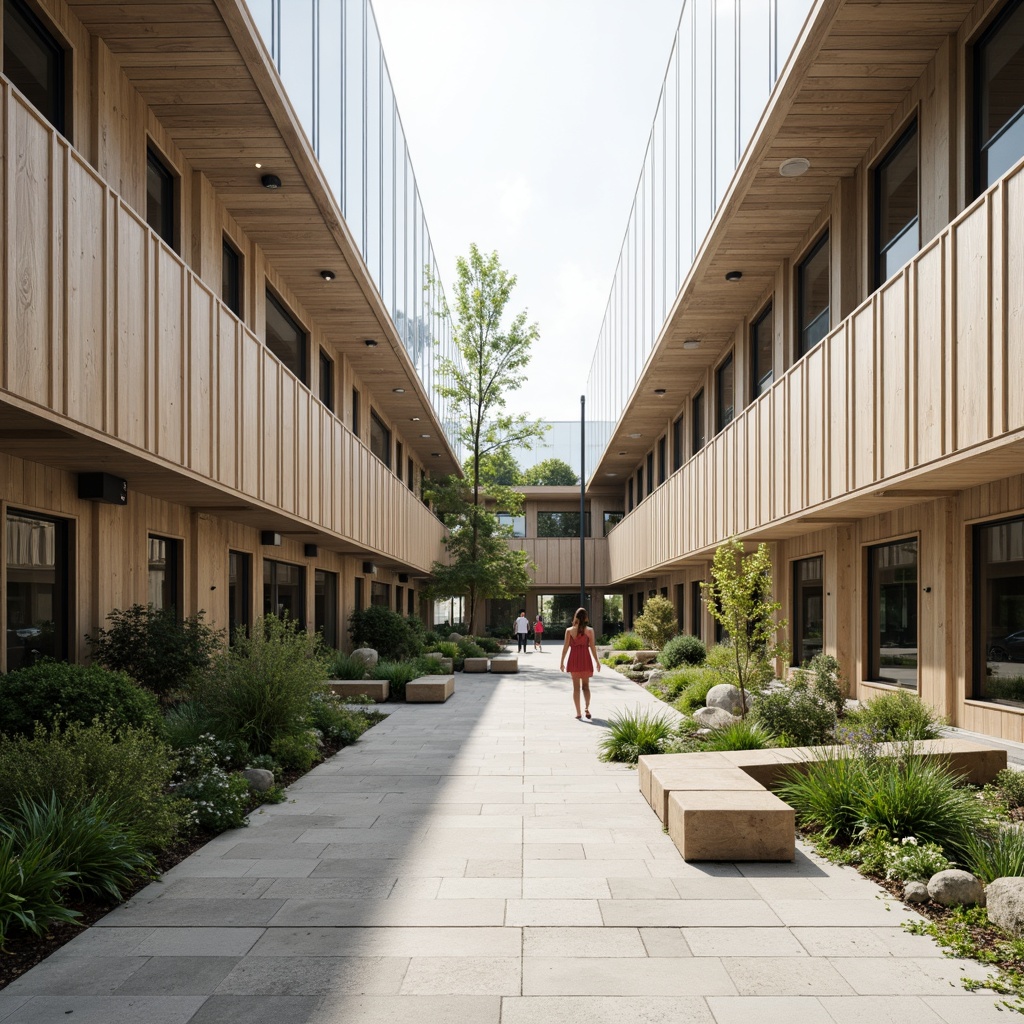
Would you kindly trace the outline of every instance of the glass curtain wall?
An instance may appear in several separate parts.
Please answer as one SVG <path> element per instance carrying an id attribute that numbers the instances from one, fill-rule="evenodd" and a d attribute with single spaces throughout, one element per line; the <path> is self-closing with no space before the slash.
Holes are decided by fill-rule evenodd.
<path id="1" fill-rule="evenodd" d="M 623 242 L 587 383 L 587 466 L 597 464 L 728 187 L 736 167 L 791 52 L 812 4 L 810 0 L 684 0 L 683 6 Z"/>
<path id="2" fill-rule="evenodd" d="M 448 382 L 440 372 L 439 360 L 445 356 L 458 362 L 448 318 L 439 316 L 444 304 L 439 268 L 430 240 L 423 207 L 370 0 L 247 0 L 255 21 L 375 283 L 454 448 L 457 425 L 451 404 L 438 393 L 437 385 Z"/>

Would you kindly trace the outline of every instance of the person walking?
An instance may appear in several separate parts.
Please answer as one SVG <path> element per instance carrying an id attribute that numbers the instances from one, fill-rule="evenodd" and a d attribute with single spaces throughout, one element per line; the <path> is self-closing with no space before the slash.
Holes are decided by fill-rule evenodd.
<path id="1" fill-rule="evenodd" d="M 518 617 L 515 621 L 514 628 L 518 644 L 517 652 L 526 652 L 527 637 L 530 629 L 530 625 L 525 613 L 525 609 L 521 609 Z"/>
<path id="2" fill-rule="evenodd" d="M 590 680 L 596 664 L 597 673 L 601 671 L 601 665 L 597 654 L 593 630 L 588 624 L 588 615 L 585 608 L 579 607 L 574 616 L 573 625 L 566 630 L 564 643 L 561 655 L 560 671 L 567 671 L 571 674 L 573 683 L 573 697 L 577 720 L 581 720 L 580 693 L 582 688 L 584 702 L 584 713 L 587 719 L 591 719 L 590 702 Z M 567 651 L 569 655 L 567 667 L 566 656 Z"/>
<path id="3" fill-rule="evenodd" d="M 538 614 L 533 627 L 534 633 L 534 648 L 537 652 L 542 650 L 542 643 L 544 627 L 543 621 L 541 615 Z"/>

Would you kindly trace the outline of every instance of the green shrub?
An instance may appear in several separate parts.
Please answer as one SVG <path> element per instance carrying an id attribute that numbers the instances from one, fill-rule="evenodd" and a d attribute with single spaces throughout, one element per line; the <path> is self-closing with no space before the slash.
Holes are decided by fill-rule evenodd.
<path id="1" fill-rule="evenodd" d="M 646 600 L 643 612 L 634 622 L 634 630 L 649 649 L 661 649 L 679 630 L 672 603 L 666 598 L 659 595 Z"/>
<path id="2" fill-rule="evenodd" d="M 863 873 L 881 876 L 894 881 L 927 881 L 934 874 L 954 866 L 940 846 L 932 842 L 919 843 L 916 837 L 908 836 L 897 842 L 891 840 L 883 833 L 868 835 L 857 851 L 860 861 L 860 869 Z"/>
<path id="3" fill-rule="evenodd" d="M 4 950 L 6 941 L 12 933 L 21 930 L 41 937 L 54 924 L 71 923 L 81 916 L 79 912 L 62 905 L 61 890 L 72 881 L 71 873 L 55 865 L 53 852 L 36 841 L 22 848 L 13 836 L 0 827 L 0 951 Z"/>
<path id="4" fill-rule="evenodd" d="M 310 706 L 310 724 L 320 732 L 329 743 L 342 747 L 353 744 L 379 717 L 377 713 L 358 710 L 354 710 L 334 694 L 315 694 Z"/>
<path id="5" fill-rule="evenodd" d="M 366 663 L 359 657 L 339 651 L 333 654 L 327 669 L 328 677 L 332 679 L 351 680 L 361 680 L 365 678 L 367 670 Z"/>
<path id="6" fill-rule="evenodd" d="M 13 671 L 5 675 L 0 690 L 0 728 L 8 735 L 32 735 L 38 722 L 52 729 L 57 721 L 87 724 L 99 717 L 113 726 L 130 726 L 158 732 L 162 726 L 158 702 L 125 673 L 106 670 L 98 666 L 85 666 L 54 661 L 42 661 L 33 666 Z"/>
<path id="7" fill-rule="evenodd" d="M 687 669 L 678 670 L 678 675 L 687 683 L 675 702 L 674 707 L 684 714 L 690 715 L 700 707 L 706 706 L 706 697 L 712 687 L 721 683 L 721 677 L 714 671 L 701 668 L 692 667 Z"/>
<path id="8" fill-rule="evenodd" d="M 418 655 L 422 649 L 422 637 L 404 617 L 388 608 L 376 604 L 353 612 L 349 619 L 349 632 L 354 648 L 368 647 L 376 650 L 381 660 L 397 660 Z"/>
<path id="9" fill-rule="evenodd" d="M 239 738 L 253 754 L 270 753 L 272 744 L 278 737 L 300 732 L 308 726 L 306 720 L 313 695 L 326 689 L 327 665 L 315 636 L 310 635 L 296 621 L 270 615 L 255 622 L 248 637 L 238 636 L 234 645 L 215 660 L 207 672 L 194 677 L 190 694 L 211 716 L 218 736 Z"/>
<path id="10" fill-rule="evenodd" d="M 503 645 L 496 639 L 490 636 L 477 636 L 473 638 L 478 646 L 488 655 L 501 653 L 504 649 Z"/>
<path id="11" fill-rule="evenodd" d="M 636 633 L 630 632 L 625 632 L 615 635 L 611 640 L 611 646 L 613 650 L 620 651 L 632 651 L 644 649 L 644 643 Z"/>
<path id="12" fill-rule="evenodd" d="M 599 756 L 601 760 L 635 764 L 640 756 L 659 753 L 664 743 L 671 738 L 673 731 L 672 723 L 665 717 L 649 709 L 637 709 L 610 716 L 608 723 L 609 730 L 599 743 Z"/>
<path id="13" fill-rule="evenodd" d="M 795 766 L 787 770 L 783 782 L 775 788 L 776 793 L 795 810 L 798 823 L 820 833 L 827 839 L 850 838 L 857 833 L 859 821 L 856 803 L 859 787 L 865 784 L 865 763 L 862 759 L 845 755 L 840 749 L 823 748 L 822 759 L 812 764 Z"/>
<path id="14" fill-rule="evenodd" d="M 799 679 L 790 685 L 777 689 L 760 691 L 753 696 L 750 714 L 752 719 L 787 746 L 805 746 L 825 743 L 832 738 L 836 725 L 836 713 L 833 705 L 820 697 L 804 682 Z"/>
<path id="15" fill-rule="evenodd" d="M 988 698 L 1016 701 L 1024 701 L 1024 676 L 1002 677 L 992 675 L 985 680 L 985 693 Z"/>
<path id="16" fill-rule="evenodd" d="M 1024 829 L 1018 824 L 1008 824 L 999 828 L 979 831 L 968 835 L 963 848 L 963 859 L 966 869 L 987 884 L 1000 877 L 1014 877 L 1024 875 Z"/>
<path id="17" fill-rule="evenodd" d="M 444 657 L 452 659 L 454 661 L 459 658 L 460 652 L 458 643 L 450 641 L 440 641 L 431 645 L 429 649 L 430 653 L 441 653 Z"/>
<path id="18" fill-rule="evenodd" d="M 756 651 L 747 650 L 749 659 L 744 670 L 746 698 L 749 707 L 753 695 L 757 693 L 775 679 L 774 662 L 766 657 L 758 656 Z M 737 686 L 736 651 L 730 642 L 727 640 L 708 649 L 705 666 L 716 673 L 718 683 L 729 683 Z"/>
<path id="19" fill-rule="evenodd" d="M 1024 771 L 1020 771 L 1009 768 L 1005 768 L 998 773 L 993 781 L 993 785 L 1009 809 L 1024 807 Z"/>
<path id="20" fill-rule="evenodd" d="M 189 801 L 192 807 L 191 820 L 194 826 L 204 830 L 217 833 L 230 829 L 244 827 L 249 823 L 246 816 L 251 798 L 250 787 L 242 774 L 226 772 L 222 769 L 216 768 L 199 778 L 181 784 L 177 793 Z"/>
<path id="21" fill-rule="evenodd" d="M 459 657 L 463 660 L 466 658 L 478 658 L 486 656 L 487 651 L 473 639 L 467 638 L 457 643 L 459 653 Z"/>
<path id="22" fill-rule="evenodd" d="M 20 849 L 30 849 L 35 842 L 53 853 L 53 866 L 69 873 L 68 887 L 82 895 L 106 895 L 120 901 L 123 892 L 137 877 L 155 878 L 153 857 L 143 849 L 136 833 L 116 820 L 117 816 L 102 798 L 95 797 L 83 802 L 63 803 L 52 793 L 44 800 L 19 797 L 5 825 Z"/>
<path id="23" fill-rule="evenodd" d="M 862 707 L 847 714 L 845 724 L 861 727 L 871 731 L 882 740 L 921 740 L 938 738 L 941 734 L 942 720 L 932 707 L 922 702 L 918 696 L 905 690 L 896 690 L 875 696 Z"/>
<path id="24" fill-rule="evenodd" d="M 173 749 L 180 750 L 190 747 L 199 742 L 202 737 L 211 733 L 215 726 L 214 720 L 201 705 L 194 701 L 183 701 L 166 711 L 164 716 L 163 737 Z"/>
<path id="25" fill-rule="evenodd" d="M 274 739 L 271 746 L 271 754 L 285 769 L 307 773 L 321 758 L 320 749 L 321 743 L 315 730 L 305 730 L 300 732 L 283 734 Z"/>
<path id="26" fill-rule="evenodd" d="M 759 724 L 742 719 L 728 725 L 715 729 L 704 739 L 703 749 L 710 751 L 721 751 L 765 749 L 773 746 L 773 735 Z"/>
<path id="27" fill-rule="evenodd" d="M 17 797 L 45 801 L 53 794 L 60 803 L 68 804 L 100 798 L 116 823 L 138 835 L 141 848 L 154 849 L 168 845 L 185 825 L 186 803 L 167 794 L 178 761 L 165 743 L 147 731 L 124 727 L 114 732 L 98 722 L 87 725 L 72 723 L 60 732 L 50 732 L 40 725 L 32 737 L 0 737 L 0 779 L 17 781 L 17 786 L 0 785 L 0 819 L 15 810 Z"/>
<path id="28" fill-rule="evenodd" d="M 123 671 L 156 694 L 164 696 L 184 687 L 192 673 L 204 671 L 223 644 L 224 634 L 203 622 L 203 610 L 180 621 L 173 608 L 162 609 L 136 604 L 125 610 L 114 609 L 107 617 L 110 627 L 99 629 L 96 636 L 87 636 L 95 660 L 109 669 Z"/>
<path id="29" fill-rule="evenodd" d="M 435 659 L 419 658 L 412 661 L 394 662 L 383 661 L 378 663 L 371 672 L 371 678 L 379 680 L 388 680 L 390 695 L 397 699 L 404 699 L 406 684 L 421 676 L 438 673 L 439 668 Z"/>
<path id="30" fill-rule="evenodd" d="M 842 717 L 846 712 L 846 683 L 842 675 L 838 661 L 831 655 L 820 653 L 810 660 L 807 669 L 797 670 L 809 676 L 808 681 L 811 689 L 817 697 L 831 705 L 837 718 Z"/>
<path id="31" fill-rule="evenodd" d="M 659 663 L 667 669 L 675 669 L 682 665 L 698 666 L 703 664 L 706 658 L 707 652 L 706 646 L 699 637 L 683 634 L 669 639 L 663 646 L 658 656 Z"/>

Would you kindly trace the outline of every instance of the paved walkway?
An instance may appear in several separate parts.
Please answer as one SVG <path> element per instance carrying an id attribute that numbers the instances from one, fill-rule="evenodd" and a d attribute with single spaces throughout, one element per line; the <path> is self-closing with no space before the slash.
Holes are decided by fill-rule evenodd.
<path id="1" fill-rule="evenodd" d="M 291 787 L 291 801 L 254 814 L 251 827 L 220 836 L 0 994 L 0 1019 L 7 1024 L 232 1024 L 735 1024 L 762 1021 L 796 1024 L 972 1024 L 1007 1019 L 989 994 L 966 994 L 957 979 L 984 973 L 977 964 L 946 959 L 929 939 L 907 935 L 898 925 L 912 915 L 852 871 L 828 865 L 800 850 L 795 864 L 685 864 L 638 792 L 635 771 L 599 763 L 594 750 L 609 712 L 654 699 L 613 672 L 595 678 L 592 724 L 574 721 L 566 677 L 557 674 L 557 650 L 522 657 L 526 671 L 515 677 L 459 676 L 456 695 L 444 706 L 402 706 L 354 745 Z"/>

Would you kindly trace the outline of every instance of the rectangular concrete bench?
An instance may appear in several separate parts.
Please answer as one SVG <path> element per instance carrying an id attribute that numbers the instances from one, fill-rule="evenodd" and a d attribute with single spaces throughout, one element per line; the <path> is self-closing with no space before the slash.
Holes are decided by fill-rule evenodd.
<path id="1" fill-rule="evenodd" d="M 389 695 L 389 684 L 387 680 L 328 680 L 328 685 L 335 694 L 344 698 L 349 698 L 364 695 L 368 696 L 378 703 L 387 702 Z"/>
<path id="2" fill-rule="evenodd" d="M 639 759 L 639 784 L 642 793 L 668 831 L 686 860 L 761 860 L 792 859 L 795 840 L 795 818 L 791 808 L 768 791 L 787 777 L 827 757 L 853 753 L 848 748 L 802 747 L 644 756 Z M 913 756 L 935 758 L 971 784 L 981 785 L 991 781 L 1007 765 L 1006 752 L 956 737 L 915 742 Z M 749 829 L 762 829 L 762 838 L 748 835 Z M 792 836 L 780 837 L 788 829 Z"/>
<path id="3" fill-rule="evenodd" d="M 490 660 L 490 673 L 496 673 L 509 674 L 518 672 L 518 657 L 506 655 L 504 656 L 498 656 L 493 656 Z"/>
<path id="4" fill-rule="evenodd" d="M 421 677 L 408 683 L 406 687 L 406 703 L 443 703 L 453 695 L 455 686 L 454 676 L 448 675 L 433 675 Z"/>
<path id="5" fill-rule="evenodd" d="M 486 657 L 467 657 L 464 661 L 463 671 L 467 673 L 487 673 L 489 665 L 489 659 Z"/>

